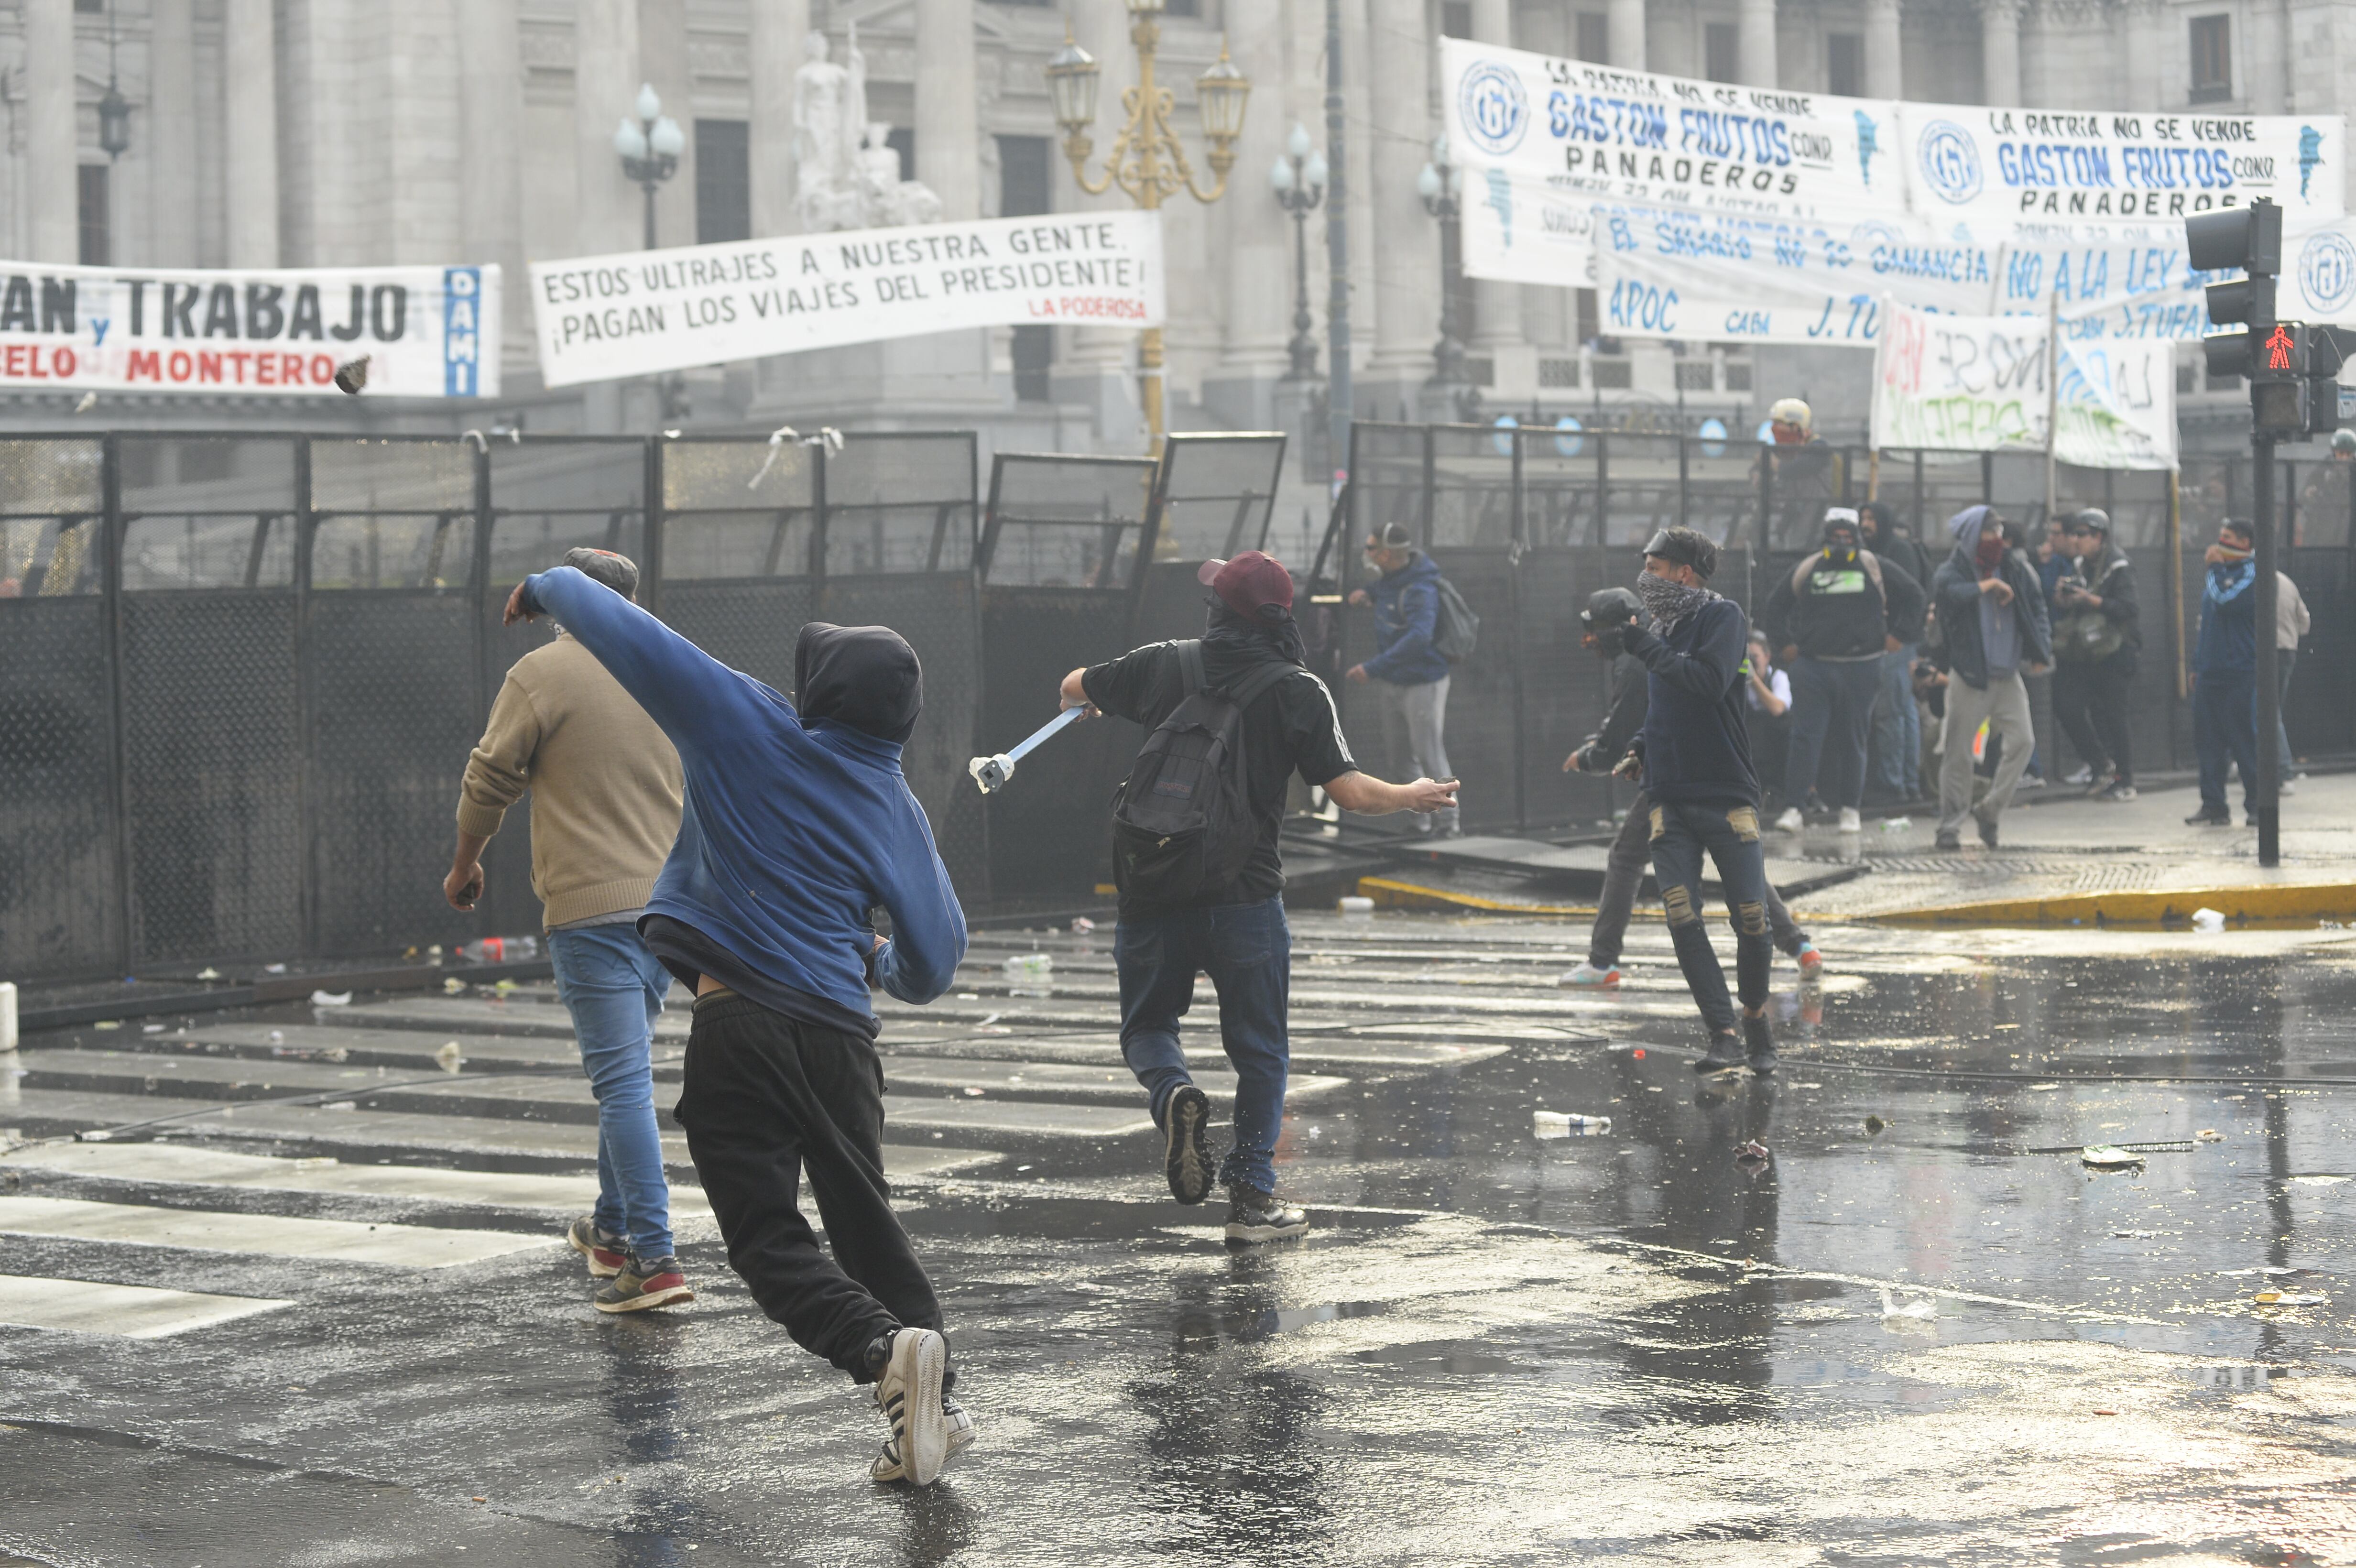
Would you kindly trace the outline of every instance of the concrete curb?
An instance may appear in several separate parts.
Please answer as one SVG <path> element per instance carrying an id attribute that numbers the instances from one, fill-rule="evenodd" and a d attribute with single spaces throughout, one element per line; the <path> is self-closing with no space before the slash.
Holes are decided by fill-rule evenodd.
<path id="1" fill-rule="evenodd" d="M 1592 917 L 1596 912 L 1592 905 L 1566 905 L 1492 898 L 1453 890 L 1430 888 L 1392 878 L 1369 876 L 1358 879 L 1355 892 L 1373 901 L 1378 908 L 1489 912 L 1554 917 Z"/>
<path id="2" fill-rule="evenodd" d="M 2038 899 L 2001 900 L 1858 916 L 1864 923 L 1912 927 L 1972 926 L 2051 927 L 2098 925 L 2158 928 L 2189 924 L 2196 909 L 2212 909 L 2222 914 L 2229 925 L 2246 927 L 2312 925 L 2320 921 L 2356 922 L 2356 882 L 2263 884 L 2159 891 L 2094 892 Z"/>

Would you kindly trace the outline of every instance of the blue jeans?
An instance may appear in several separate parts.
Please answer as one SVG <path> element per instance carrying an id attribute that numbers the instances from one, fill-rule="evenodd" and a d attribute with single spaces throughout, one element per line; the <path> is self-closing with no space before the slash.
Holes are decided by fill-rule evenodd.
<path id="1" fill-rule="evenodd" d="M 1122 1007 L 1121 1042 L 1125 1061 L 1146 1091 L 1155 1122 L 1162 1125 L 1171 1093 L 1192 1082 L 1179 1043 L 1179 1021 L 1191 1007 L 1197 971 L 1208 975 L 1218 996 L 1222 1045 L 1237 1075 L 1234 1146 L 1221 1164 L 1219 1180 L 1274 1191 L 1272 1156 L 1280 1132 L 1289 1061 L 1287 1029 L 1290 938 L 1280 896 L 1261 901 L 1120 917 L 1114 945 Z"/>
<path id="2" fill-rule="evenodd" d="M 672 1256 L 675 1249 L 669 1223 L 669 1195 L 652 1095 L 651 1047 L 653 1020 L 660 1014 L 672 978 L 630 923 L 619 923 L 550 933 L 549 944 L 560 997 L 573 1019 L 584 1068 L 598 1103 L 598 1168 L 600 1193 L 594 1218 L 599 1230 L 626 1238 L 632 1257 L 649 1262 Z"/>
<path id="3" fill-rule="evenodd" d="M 2200 795 L 2203 810 L 2214 815 L 2228 813 L 2225 789 L 2229 757 L 2239 767 L 2244 783 L 2244 807 L 2248 810 L 2254 799 L 2256 772 L 2254 671 L 2244 669 L 2197 673 L 2193 694 L 2194 741 L 2199 763 Z"/>
<path id="4" fill-rule="evenodd" d="M 1789 671 L 1793 688 L 1792 718 L 1784 794 L 1787 805 L 1804 807 L 1813 791 L 1826 807 L 1856 807 L 1861 804 L 1869 731 L 1883 680 L 1880 659 L 1822 660 L 1803 655 Z"/>
<path id="5" fill-rule="evenodd" d="M 1755 807 L 1654 802 L 1650 812 L 1654 869 L 1680 967 L 1708 1030 L 1714 1035 L 1736 1034 L 1740 1025 L 1704 922 L 1701 880 L 1704 852 L 1714 861 L 1736 926 L 1739 994 L 1745 1008 L 1762 1008 L 1767 999 L 1772 952 L 1762 849 Z"/>
<path id="6" fill-rule="evenodd" d="M 1914 644 L 1883 654 L 1880 665 L 1881 688 L 1872 723 L 1873 783 L 1882 791 L 1903 800 L 1920 796 L 1920 757 L 1922 747 L 1920 714 L 1912 691 L 1912 667 L 1918 652 Z"/>

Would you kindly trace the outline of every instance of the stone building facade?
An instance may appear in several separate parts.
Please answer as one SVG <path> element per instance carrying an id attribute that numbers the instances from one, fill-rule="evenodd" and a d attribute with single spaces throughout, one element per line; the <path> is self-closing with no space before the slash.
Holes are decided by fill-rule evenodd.
<path id="1" fill-rule="evenodd" d="M 498 261 L 508 270 L 505 399 L 531 429 L 766 428 L 789 420 L 905 427 L 978 426 L 997 448 L 1138 450 L 1133 334 L 1083 328 L 998 329 L 717 368 L 687 378 L 688 413 L 645 384 L 541 393 L 531 357 L 525 260 L 629 250 L 640 244 L 641 195 L 622 172 L 611 139 L 644 81 L 690 133 L 680 170 L 656 198 L 661 244 L 787 231 L 793 223 L 791 85 L 810 28 L 866 54 L 871 107 L 950 219 L 1092 207 L 1063 158 L 1042 70 L 1070 31 L 1104 66 L 1097 147 L 1108 146 L 1135 64 L 1123 0 L 17 0 L 0 12 L 0 100 L 8 138 L 0 171 L 0 246 L 28 261 L 173 266 Z M 1357 409 L 1380 418 L 1427 413 L 1443 294 L 1443 237 L 1416 189 L 1437 123 L 1438 37 L 1446 33 L 1622 65 L 1804 91 L 2036 106 L 2328 113 L 2356 101 L 2356 0 L 1339 0 L 1347 133 L 1334 156 L 1347 175 Z M 1304 426 L 1315 388 L 1286 383 L 1297 236 L 1268 178 L 1296 122 L 1323 148 L 1327 0 L 1166 0 L 1160 70 L 1200 163 L 1191 82 L 1226 48 L 1254 85 L 1229 191 L 1209 208 L 1182 197 L 1167 210 L 1170 406 L 1177 428 Z M 1475 283 L 1461 298 L 1479 411 L 1593 411 L 1661 424 L 1709 412 L 1751 419 L 1776 394 L 1807 391 L 1836 426 L 1861 423 L 1866 366 L 1856 353 L 1597 341 L 1591 303 L 1571 289 Z M 286 406 L 179 401 L 135 411 L 156 423 L 284 422 Z M 446 410 L 322 403 L 301 416 L 447 428 Z M 131 105 L 128 149 L 112 159 L 101 146 L 99 105 L 111 88 Z M 1323 344 L 1323 213 L 1309 221 L 1311 307 Z M 56 423 L 62 402 L 0 398 L 7 423 Z M 2186 366 L 2188 421 L 2204 404 Z"/>

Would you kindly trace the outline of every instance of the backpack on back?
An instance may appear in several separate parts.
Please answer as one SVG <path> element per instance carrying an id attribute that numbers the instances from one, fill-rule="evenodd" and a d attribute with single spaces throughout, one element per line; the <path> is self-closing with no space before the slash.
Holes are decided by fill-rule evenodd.
<path id="1" fill-rule="evenodd" d="M 1482 622 L 1450 580 L 1441 577 L 1435 579 L 1437 606 L 1432 645 L 1443 659 L 1451 664 L 1462 662 L 1472 655 Z"/>
<path id="2" fill-rule="evenodd" d="M 1210 893 L 1234 880 L 1248 860 L 1258 837 L 1248 798 L 1242 719 L 1248 705 L 1297 668 L 1285 662 L 1262 663 L 1220 689 L 1208 687 L 1200 641 L 1177 643 L 1183 699 L 1147 738 L 1129 774 L 1112 796 L 1115 880 L 1121 893 L 1151 903 L 1179 903 Z"/>

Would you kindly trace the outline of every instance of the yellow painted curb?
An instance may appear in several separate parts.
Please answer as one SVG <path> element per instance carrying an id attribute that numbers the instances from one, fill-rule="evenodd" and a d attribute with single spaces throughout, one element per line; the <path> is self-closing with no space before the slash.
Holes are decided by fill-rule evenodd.
<path id="1" fill-rule="evenodd" d="M 2313 884 L 2269 884 L 2151 891 L 2114 891 L 1960 904 L 1865 916 L 1874 923 L 1908 926 L 2158 926 L 2188 923 L 2196 909 L 2215 909 L 2231 925 L 2308 925 L 2323 920 L 2356 921 L 2356 882 Z"/>
<path id="2" fill-rule="evenodd" d="M 1451 890 L 1430 888 L 1389 878 L 1365 877 L 1357 881 L 1356 892 L 1372 900 L 1377 907 L 1435 911 L 1473 911 L 1515 914 L 1590 918 L 1596 912 L 1592 906 L 1569 906 L 1527 903 L 1488 898 Z"/>

